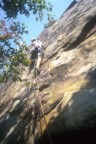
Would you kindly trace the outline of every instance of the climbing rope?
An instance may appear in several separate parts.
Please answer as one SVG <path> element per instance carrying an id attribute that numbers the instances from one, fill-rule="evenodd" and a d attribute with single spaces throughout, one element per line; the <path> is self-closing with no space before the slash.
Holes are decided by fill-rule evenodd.
<path id="1" fill-rule="evenodd" d="M 46 118 L 43 106 L 42 101 L 40 96 L 39 94 L 37 98 L 39 98 L 40 105 L 41 109 L 42 115 L 44 119 L 45 124 L 48 136 L 50 143 L 51 144 L 52 144 L 51 135 L 50 137 L 50 132 L 49 132 L 46 120 Z M 39 83 L 37 77 L 37 69 L 35 67 L 35 76 L 36 84 L 38 92 L 39 92 Z M 41 126 L 41 120 L 40 122 L 40 128 Z M 42 129 L 42 128 L 41 127 L 41 129 Z"/>

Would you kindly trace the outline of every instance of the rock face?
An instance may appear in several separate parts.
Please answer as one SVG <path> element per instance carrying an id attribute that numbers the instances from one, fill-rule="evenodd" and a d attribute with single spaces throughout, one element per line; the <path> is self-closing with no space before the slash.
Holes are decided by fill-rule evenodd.
<path id="1" fill-rule="evenodd" d="M 1 94 L 0 99 L 0 138 L 0 144 L 37 144 L 44 143 L 48 144 L 52 142 L 54 144 L 59 144 L 62 138 L 63 142 L 62 143 L 74 142 L 78 142 L 77 138 L 79 138 L 79 142 L 86 143 L 88 138 L 92 143 L 93 138 L 95 139 L 94 133 L 96 132 L 95 125 L 96 127 L 96 0 L 81 0 L 65 12 L 59 20 L 58 20 L 51 26 L 42 32 L 38 37 L 44 44 L 45 49 L 44 52 L 44 56 L 41 68 L 41 73 L 35 80 L 34 75 L 34 70 L 31 71 L 30 75 L 27 75 L 28 71 L 28 68 L 26 68 L 22 75 L 23 82 L 19 82 L 13 83 L 9 81 L 6 85 L 2 84 L 0 90 Z M 90 137 L 92 133 L 93 137 Z M 82 139 L 85 138 L 85 140 Z"/>

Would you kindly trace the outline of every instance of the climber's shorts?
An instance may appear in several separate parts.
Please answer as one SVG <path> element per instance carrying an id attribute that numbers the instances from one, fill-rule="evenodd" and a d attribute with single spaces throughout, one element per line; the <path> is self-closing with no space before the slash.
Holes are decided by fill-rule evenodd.
<path id="1" fill-rule="evenodd" d="M 31 53 L 31 59 L 36 59 L 38 56 L 38 50 L 36 49 L 35 51 L 34 49 Z"/>
<path id="2" fill-rule="evenodd" d="M 31 59 L 37 59 L 38 57 L 42 57 L 42 50 L 34 49 L 36 50 L 33 50 L 31 55 Z"/>

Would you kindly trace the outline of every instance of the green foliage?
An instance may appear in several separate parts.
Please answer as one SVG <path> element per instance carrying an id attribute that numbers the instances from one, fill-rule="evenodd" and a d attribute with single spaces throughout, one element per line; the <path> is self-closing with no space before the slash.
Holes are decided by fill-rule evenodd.
<path id="1" fill-rule="evenodd" d="M 14 80 L 19 79 L 20 81 L 20 70 L 19 66 L 20 64 L 28 66 L 26 65 L 28 65 L 28 61 L 26 56 L 25 53 L 26 49 L 27 51 L 27 46 L 24 42 L 22 36 L 24 33 L 28 33 L 28 31 L 27 31 L 25 26 L 23 25 L 25 24 L 20 24 L 20 22 L 17 22 L 11 21 L 9 26 L 8 27 L 6 23 L 4 20 L 0 21 L 0 27 L 1 25 L 0 30 L 0 71 L 2 79 L 0 80 L 6 82 L 11 76 L 13 79 Z M 22 42 L 23 44 L 21 45 L 20 43 Z"/>
<path id="2" fill-rule="evenodd" d="M 17 14 L 22 14 L 28 17 L 32 12 L 36 17 L 36 20 L 42 20 L 45 13 L 46 12 L 48 20 L 51 20 L 52 18 L 51 14 L 50 16 L 50 11 L 52 11 L 52 6 L 51 4 L 46 2 L 46 0 L 0 0 L 0 6 L 1 10 L 5 13 L 3 18 L 4 19 L 0 20 L 0 82 L 5 82 L 11 77 L 14 81 L 19 80 L 21 81 L 20 75 L 21 71 L 21 65 L 29 66 L 30 62 L 27 58 L 26 54 L 27 46 L 25 42 L 23 40 L 23 34 L 27 34 L 28 32 L 23 22 L 22 24 L 18 21 L 16 22 L 15 18 L 19 15 Z M 22 42 L 22 46 L 21 44 Z"/>
<path id="3" fill-rule="evenodd" d="M 4 78 L 3 75 L 0 75 L 0 83 L 4 82 Z"/>
<path id="4" fill-rule="evenodd" d="M 2 2 L 0 2 L 0 6 L 6 13 L 7 17 L 12 18 L 16 18 L 18 14 L 23 14 L 28 17 L 30 15 L 30 11 L 31 12 L 36 15 L 37 18 L 36 19 L 42 20 L 42 19 L 46 10 L 47 12 L 52 11 L 52 7 L 51 3 L 47 3 L 46 0 L 2 0 Z M 47 13 L 48 18 L 50 17 Z"/>

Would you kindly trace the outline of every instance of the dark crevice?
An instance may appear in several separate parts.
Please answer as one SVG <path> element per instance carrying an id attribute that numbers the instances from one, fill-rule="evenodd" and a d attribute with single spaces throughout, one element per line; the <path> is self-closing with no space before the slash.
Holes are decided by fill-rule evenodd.
<path id="1" fill-rule="evenodd" d="M 58 51 L 54 53 L 47 59 L 50 59 L 54 57 L 58 52 Z"/>
<path id="2" fill-rule="evenodd" d="M 65 48 L 67 49 L 63 49 L 67 51 L 68 50 L 74 49 L 75 48 L 82 42 L 86 39 L 86 37 L 91 30 L 95 27 L 96 23 L 96 16 L 94 17 L 88 22 L 87 22 L 81 31 L 80 35 L 79 35 L 75 41 L 76 42 L 74 42 L 69 46 Z"/>
<path id="3" fill-rule="evenodd" d="M 60 48 L 50 56 L 42 63 L 42 65 L 47 62 L 47 61 L 51 59 L 57 54 L 58 54 L 58 53 L 62 47 Z"/>
<path id="4" fill-rule="evenodd" d="M 39 88 L 39 92 L 40 92 L 49 87 L 49 85 L 44 85 Z"/>
<path id="5" fill-rule="evenodd" d="M 59 55 L 58 58 L 57 56 L 55 60 L 59 59 L 60 57 Z"/>
<path id="6" fill-rule="evenodd" d="M 50 135 L 52 143 L 53 144 L 69 144 L 73 143 L 75 144 L 79 143 L 82 144 L 86 143 L 85 144 L 89 143 L 91 144 L 91 143 L 95 144 L 96 142 L 96 134 L 95 136 L 96 131 L 96 127 L 92 127 L 94 128 L 89 128 L 85 130 L 86 129 L 78 130 L 66 131 L 58 134 L 54 134 Z M 50 142 L 47 132 L 46 133 L 46 134 L 42 136 L 42 138 L 38 140 L 40 141 L 36 141 L 36 144 L 50 144 Z"/>

